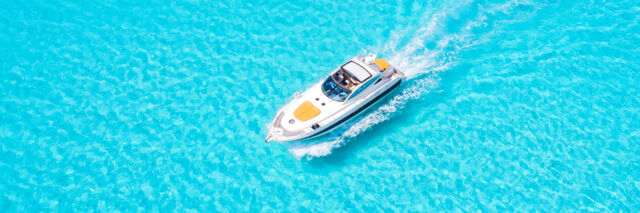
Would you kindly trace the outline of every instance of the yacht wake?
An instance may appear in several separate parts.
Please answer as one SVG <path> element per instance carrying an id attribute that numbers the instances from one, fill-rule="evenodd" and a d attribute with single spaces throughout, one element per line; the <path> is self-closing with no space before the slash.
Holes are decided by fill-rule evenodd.
<path id="1" fill-rule="evenodd" d="M 427 12 L 423 18 L 422 24 L 414 29 L 409 28 L 391 35 L 391 40 L 376 51 L 383 58 L 389 59 L 390 63 L 404 72 L 407 78 L 400 92 L 391 93 L 396 95 L 382 104 L 375 104 L 374 108 L 367 110 L 368 114 L 361 115 L 339 128 L 330 135 L 317 140 L 309 142 L 288 144 L 288 150 L 298 159 L 304 158 L 309 159 L 329 155 L 334 149 L 342 146 L 352 139 L 376 125 L 392 118 L 396 115 L 412 100 L 418 99 L 436 90 L 440 81 L 440 73 L 446 71 L 456 64 L 456 57 L 463 50 L 478 44 L 482 41 L 474 37 L 473 30 L 486 25 L 486 15 L 478 12 L 479 5 L 472 2 L 463 4 L 448 10 L 440 10 L 436 13 Z M 513 6 L 514 2 L 510 2 L 504 5 L 498 5 L 496 10 L 508 10 L 508 6 Z M 471 18 L 467 20 L 455 19 L 462 16 Z M 491 10 L 484 10 L 485 13 L 496 12 Z"/>

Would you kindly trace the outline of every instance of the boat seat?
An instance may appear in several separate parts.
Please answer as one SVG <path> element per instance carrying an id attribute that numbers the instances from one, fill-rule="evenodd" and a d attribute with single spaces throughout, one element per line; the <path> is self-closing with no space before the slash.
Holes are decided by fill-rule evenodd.
<path id="1" fill-rule="evenodd" d="M 320 114 L 321 111 L 310 102 L 306 101 L 300 105 L 293 113 L 295 118 L 301 121 L 306 121 L 311 119 L 315 117 Z"/>
<path id="2" fill-rule="evenodd" d="M 375 59 L 374 62 L 381 70 L 383 72 L 388 68 L 389 68 L 390 65 L 389 64 L 386 60 L 382 59 Z"/>

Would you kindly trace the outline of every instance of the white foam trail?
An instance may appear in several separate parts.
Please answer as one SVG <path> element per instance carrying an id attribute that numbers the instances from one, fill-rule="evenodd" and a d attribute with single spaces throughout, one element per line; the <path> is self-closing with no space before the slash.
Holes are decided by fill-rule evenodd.
<path id="1" fill-rule="evenodd" d="M 455 13 L 458 8 L 454 8 L 448 11 L 444 11 L 433 14 L 427 13 L 425 17 L 425 24 L 410 35 L 405 35 L 401 33 L 394 34 L 389 42 L 385 44 L 382 51 L 376 51 L 383 53 L 387 52 L 391 63 L 405 73 L 409 86 L 403 87 L 401 93 L 365 116 L 357 116 L 361 119 L 355 119 L 334 132 L 339 132 L 338 135 L 330 135 L 322 141 L 317 142 L 289 144 L 288 149 L 298 159 L 305 157 L 309 159 L 329 155 L 332 150 L 345 144 L 348 140 L 357 136 L 374 126 L 391 118 L 404 108 L 409 101 L 422 97 L 436 88 L 440 80 L 439 73 L 448 69 L 456 64 L 456 57 L 460 51 L 482 42 L 472 40 L 472 29 L 483 26 L 487 17 L 480 13 L 476 19 L 470 20 L 457 32 L 449 33 L 442 33 L 445 29 L 444 22 L 448 15 L 459 16 Z M 400 45 L 407 36 L 413 36 L 406 44 Z M 427 42 L 436 43 L 430 50 L 427 46 Z"/>

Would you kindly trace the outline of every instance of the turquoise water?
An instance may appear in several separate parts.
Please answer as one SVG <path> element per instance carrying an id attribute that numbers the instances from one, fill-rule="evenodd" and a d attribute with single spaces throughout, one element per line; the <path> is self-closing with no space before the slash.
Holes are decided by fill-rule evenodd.
<path id="1" fill-rule="evenodd" d="M 391 211 L 639 211 L 640 202 L 640 1 L 398 1 L 318 1 L 306 2 L 272 1 L 55 1 L 9 0 L 0 9 L 0 212 L 45 211 L 185 211 Z M 373 51 L 407 73 L 409 81 L 366 113 L 330 135 L 305 144 L 264 144 L 266 125 L 294 93 L 303 91 L 345 60 L 365 51 Z"/>

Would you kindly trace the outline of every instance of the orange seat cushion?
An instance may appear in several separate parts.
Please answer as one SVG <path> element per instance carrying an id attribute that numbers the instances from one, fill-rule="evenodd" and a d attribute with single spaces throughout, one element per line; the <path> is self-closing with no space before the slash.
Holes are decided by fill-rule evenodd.
<path id="1" fill-rule="evenodd" d="M 315 117 L 320 114 L 321 111 L 317 108 L 310 102 L 306 101 L 300 105 L 294 112 L 294 117 L 299 120 L 302 121 L 306 121 L 311 119 Z"/>
<path id="2" fill-rule="evenodd" d="M 374 62 L 379 68 L 380 66 L 381 71 L 384 71 L 390 66 L 388 62 L 383 59 L 375 59 Z"/>

